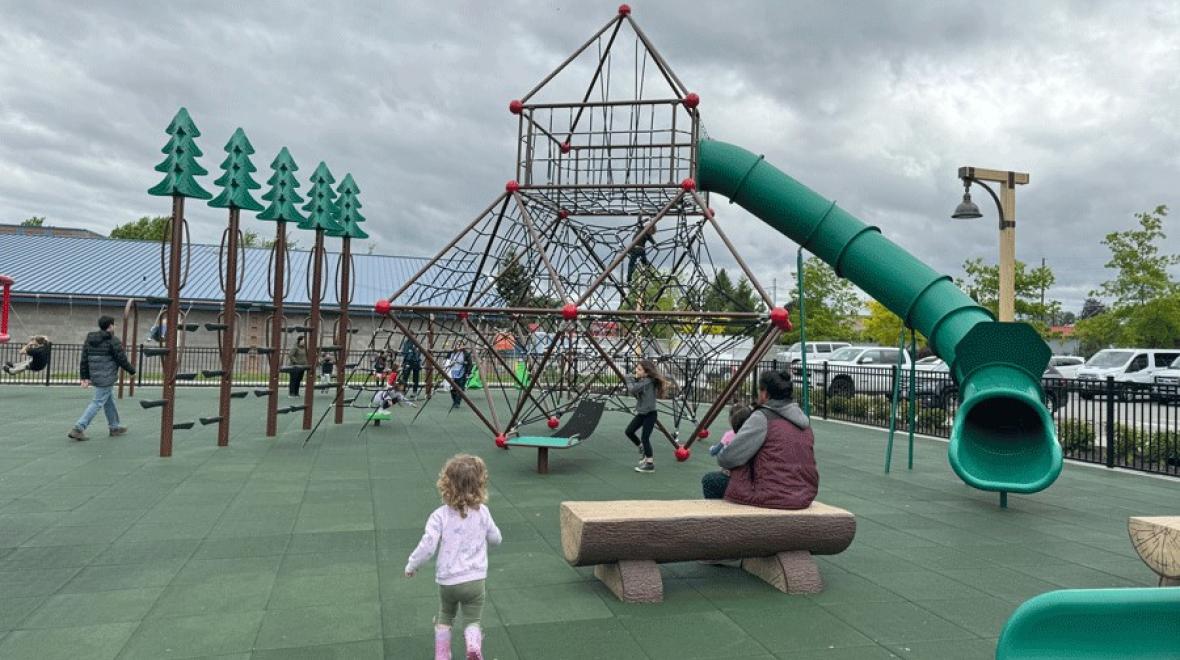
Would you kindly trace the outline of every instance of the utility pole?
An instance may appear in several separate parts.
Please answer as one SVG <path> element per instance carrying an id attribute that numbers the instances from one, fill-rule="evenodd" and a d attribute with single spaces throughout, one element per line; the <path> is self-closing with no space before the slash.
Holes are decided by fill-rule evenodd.
<path id="1" fill-rule="evenodd" d="M 1045 289 L 1044 280 L 1042 279 L 1040 294 L 1040 303 L 1043 316 L 1042 321 L 1050 324 L 1050 319 L 1048 319 L 1048 314 L 1045 308 Z M 1046 261 L 1045 257 L 1042 257 L 1041 262 L 1042 273 L 1046 266 Z"/>

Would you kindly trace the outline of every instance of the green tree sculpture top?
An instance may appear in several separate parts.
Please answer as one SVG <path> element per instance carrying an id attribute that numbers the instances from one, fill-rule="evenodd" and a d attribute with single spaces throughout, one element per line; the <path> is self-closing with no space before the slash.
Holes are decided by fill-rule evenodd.
<path id="1" fill-rule="evenodd" d="M 258 219 L 285 222 L 303 223 L 305 219 L 296 206 L 304 200 L 296 191 L 300 184 L 296 181 L 294 173 L 298 168 L 287 148 L 283 147 L 271 164 L 273 173 L 266 183 L 272 187 L 260 197 L 265 201 L 271 202 L 269 206 L 257 216 Z"/>
<path id="2" fill-rule="evenodd" d="M 309 230 L 340 231 L 340 225 L 334 220 L 337 213 L 337 208 L 334 202 L 336 194 L 332 187 L 335 180 L 325 163 L 321 161 L 317 166 L 310 179 L 311 187 L 308 194 L 308 203 L 301 208 L 307 212 L 307 218 L 299 224 L 299 228 Z"/>
<path id="3" fill-rule="evenodd" d="M 201 136 L 186 110 L 182 106 L 165 131 L 171 138 L 161 151 L 166 154 L 166 158 L 154 168 L 158 171 L 165 173 L 165 178 L 149 190 L 148 194 L 160 196 L 172 196 L 177 195 L 207 200 L 213 196 L 199 185 L 194 177 L 208 174 L 195 160 L 203 154 L 195 143 L 195 138 Z"/>
<path id="4" fill-rule="evenodd" d="M 368 238 L 368 234 L 359 227 L 359 223 L 364 222 L 366 218 L 358 211 L 362 206 L 357 197 L 360 192 L 349 172 L 345 176 L 337 190 L 338 196 L 336 204 L 339 213 L 336 219 L 340 229 L 328 232 L 328 236 L 344 238 L 342 237 L 361 239 Z"/>
<path id="5" fill-rule="evenodd" d="M 213 183 L 224 188 L 208 205 L 221 208 L 235 207 L 252 211 L 260 211 L 264 208 L 253 197 L 249 191 L 262 187 L 250 175 L 257 170 L 248 157 L 255 152 L 243 130 L 239 127 L 235 131 L 224 148 L 228 155 L 219 167 L 225 172 Z"/>

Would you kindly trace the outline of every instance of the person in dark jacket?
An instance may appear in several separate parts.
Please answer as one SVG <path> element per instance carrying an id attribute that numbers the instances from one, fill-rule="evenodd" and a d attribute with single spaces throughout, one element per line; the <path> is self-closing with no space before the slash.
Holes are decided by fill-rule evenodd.
<path id="1" fill-rule="evenodd" d="M 289 380 L 289 397 L 294 398 L 299 397 L 300 389 L 305 373 L 310 366 L 305 337 L 301 334 L 297 339 L 295 345 L 288 351 L 288 365 L 290 369 Z"/>
<path id="2" fill-rule="evenodd" d="M 34 335 L 20 350 L 18 354 L 22 356 L 19 363 L 6 362 L 3 367 L 3 372 L 10 375 L 15 375 L 27 371 L 38 372 L 44 370 L 48 365 L 52 344 L 45 335 Z"/>
<path id="3" fill-rule="evenodd" d="M 411 398 L 416 398 L 420 390 L 421 354 L 416 344 L 407 338 L 404 338 L 401 346 L 402 366 L 402 382 L 409 386 L 411 377 L 413 387 Z"/>
<path id="4" fill-rule="evenodd" d="M 127 432 L 127 427 L 121 424 L 112 392 L 120 368 L 134 376 L 135 370 L 128 360 L 119 341 L 114 335 L 114 318 L 102 315 L 98 320 L 99 330 L 88 333 L 81 352 L 80 369 L 81 386 L 85 388 L 93 386 L 94 397 L 67 436 L 77 441 L 87 441 L 85 430 L 101 408 L 105 412 L 110 436 L 119 436 Z"/>
<path id="5" fill-rule="evenodd" d="M 634 375 L 626 377 L 625 384 L 628 392 L 636 398 L 635 415 L 625 430 L 625 435 L 639 448 L 641 459 L 635 470 L 642 473 L 654 472 L 654 461 L 650 438 L 658 419 L 657 406 L 657 399 L 664 397 L 668 388 L 668 380 L 651 359 L 641 359 L 635 369 Z M 642 435 L 636 435 L 641 429 Z"/>
<path id="6" fill-rule="evenodd" d="M 712 472 L 702 476 L 703 496 L 708 499 L 724 499 L 736 503 L 776 509 L 804 509 L 810 506 L 818 491 L 819 477 L 814 454 L 814 438 L 809 419 L 799 406 L 791 400 L 793 386 L 790 374 L 770 371 L 763 374 L 759 380 L 758 406 L 733 439 L 717 456 L 718 465 L 730 473 Z"/>

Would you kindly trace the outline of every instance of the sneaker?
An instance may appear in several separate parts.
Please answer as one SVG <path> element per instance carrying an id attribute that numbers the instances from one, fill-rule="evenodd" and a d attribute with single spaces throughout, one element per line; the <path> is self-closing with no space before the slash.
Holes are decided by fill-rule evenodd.
<path id="1" fill-rule="evenodd" d="M 110 429 L 109 435 L 113 437 L 117 436 L 121 436 L 127 433 L 129 427 L 123 426 L 121 427 L 115 427 Z"/>
<path id="2" fill-rule="evenodd" d="M 75 427 L 68 432 L 67 437 L 76 441 L 85 441 L 89 439 L 88 437 L 82 429 Z"/>
<path id="3" fill-rule="evenodd" d="M 637 472 L 645 473 L 649 473 L 654 472 L 654 462 L 648 462 L 644 461 L 639 465 L 634 468 Z"/>

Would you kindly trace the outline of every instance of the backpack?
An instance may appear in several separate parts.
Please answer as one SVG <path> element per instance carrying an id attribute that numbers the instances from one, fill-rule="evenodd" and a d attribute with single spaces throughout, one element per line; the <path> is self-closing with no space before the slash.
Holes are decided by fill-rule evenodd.
<path id="1" fill-rule="evenodd" d="M 154 341 L 159 342 L 164 342 L 166 338 L 164 324 L 154 324 L 149 331 L 149 338 Z"/>

